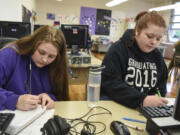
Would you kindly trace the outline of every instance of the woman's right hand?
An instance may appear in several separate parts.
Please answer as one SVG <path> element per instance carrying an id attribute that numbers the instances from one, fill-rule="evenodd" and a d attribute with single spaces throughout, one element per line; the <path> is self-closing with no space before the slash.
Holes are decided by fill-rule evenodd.
<path id="1" fill-rule="evenodd" d="M 165 98 L 157 96 L 158 95 L 151 95 L 153 96 L 149 96 L 145 97 L 144 101 L 143 102 L 143 106 L 159 106 L 166 105 L 168 102 L 169 101 L 165 99 Z"/>
<path id="2" fill-rule="evenodd" d="M 31 110 L 36 108 L 37 104 L 39 104 L 41 101 L 38 96 L 34 95 L 27 94 L 19 96 L 16 106 L 16 109 L 22 110 L 26 110 L 27 112 L 27 110 Z"/>

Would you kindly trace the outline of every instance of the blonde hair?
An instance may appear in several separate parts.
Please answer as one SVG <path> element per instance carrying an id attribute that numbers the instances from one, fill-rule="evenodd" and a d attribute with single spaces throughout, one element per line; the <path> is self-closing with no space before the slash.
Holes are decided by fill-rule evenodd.
<path id="1" fill-rule="evenodd" d="M 50 26 L 47 25 L 47 26 L 40 27 L 40 28 L 36 30 L 33 34 L 26 37 L 24 37 L 18 40 L 11 43 L 11 45 L 14 44 L 18 47 L 14 47 L 12 46 L 18 54 L 23 55 L 32 55 L 41 43 L 44 42 L 52 43 L 58 50 L 59 53 L 57 55 L 55 60 L 49 65 L 50 67 L 50 78 L 52 86 L 52 92 L 55 96 L 57 100 L 67 100 L 69 99 L 68 86 L 68 75 L 66 51 L 66 42 L 63 33 L 59 30 L 54 27 Z M 9 43 L 8 47 L 10 45 Z"/>

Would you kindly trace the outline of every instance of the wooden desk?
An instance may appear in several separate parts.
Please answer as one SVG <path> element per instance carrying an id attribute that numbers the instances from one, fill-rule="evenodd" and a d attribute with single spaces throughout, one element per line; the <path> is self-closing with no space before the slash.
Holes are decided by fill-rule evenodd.
<path id="1" fill-rule="evenodd" d="M 116 103 L 112 101 L 101 101 L 100 100 L 99 105 L 111 111 L 112 112 L 112 116 L 107 114 L 95 116 L 93 117 L 96 121 L 100 121 L 106 124 L 106 131 L 100 134 L 101 135 L 113 135 L 109 127 L 111 122 L 114 120 L 119 120 L 125 123 L 133 125 L 136 125 L 140 127 L 145 128 L 146 125 L 144 124 L 133 122 L 126 121 L 121 119 L 123 117 L 127 117 L 136 119 L 146 121 L 145 117 L 143 116 L 137 111 L 133 109 L 131 109 Z M 81 117 L 82 116 L 87 113 L 90 108 L 88 108 L 87 103 L 86 101 L 67 101 L 65 102 L 56 102 L 55 105 L 55 115 L 58 115 L 65 118 L 72 118 L 72 119 Z M 147 135 L 149 134 L 145 131 L 143 132 L 141 131 L 137 131 L 133 129 L 129 128 L 131 135 Z M 94 111 L 96 112 L 102 112 L 101 108 L 97 110 Z M 100 126 L 99 129 L 102 129 L 102 126 Z M 79 128 L 81 130 L 82 128 L 83 127 Z"/>

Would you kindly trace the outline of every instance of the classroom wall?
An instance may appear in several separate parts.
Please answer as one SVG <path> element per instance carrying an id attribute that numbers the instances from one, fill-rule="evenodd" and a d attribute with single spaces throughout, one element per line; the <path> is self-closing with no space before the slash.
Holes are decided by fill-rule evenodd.
<path id="1" fill-rule="evenodd" d="M 104 6 L 106 5 L 101 3 L 103 2 L 105 3 L 108 1 L 106 0 L 94 0 L 88 1 L 82 0 L 78 0 L 78 2 L 75 0 L 65 0 L 66 2 L 65 4 L 64 1 L 60 2 L 47 0 L 37 0 L 36 2 L 37 20 L 36 24 L 44 24 L 53 25 L 54 21 L 46 19 L 46 14 L 49 13 L 54 13 L 58 16 L 64 16 L 62 17 L 68 16 L 72 17 L 75 16 L 77 17 L 73 22 L 69 20 L 61 19 L 63 20 L 57 19 L 55 20 L 58 21 L 60 20 L 61 23 L 70 23 L 79 24 L 80 12 L 80 10 L 81 6 L 97 8 L 104 9 L 108 9 L 112 10 L 112 18 L 114 18 L 121 21 L 116 24 L 116 28 L 114 25 L 111 25 L 110 36 L 107 37 L 112 41 L 115 41 L 119 39 L 122 34 L 127 27 L 128 26 L 125 21 L 125 18 L 131 17 L 135 17 L 137 13 L 143 10 L 146 10 L 152 7 L 152 4 L 142 0 L 131 0 L 130 2 L 121 4 L 120 5 L 112 8 L 108 8 Z M 96 38 L 96 36 L 93 36 L 93 38 Z M 142 7 L 140 8 L 135 8 L 137 7 Z"/>
<path id="2" fill-rule="evenodd" d="M 80 8 L 81 6 L 97 8 L 102 9 L 107 9 L 112 10 L 112 18 L 114 18 L 118 20 L 120 20 L 115 26 L 113 21 L 111 21 L 111 25 L 110 36 L 106 36 L 112 41 L 115 41 L 119 39 L 127 28 L 130 26 L 128 22 L 125 21 L 125 18 L 134 18 L 138 12 L 142 11 L 143 10 L 148 10 L 149 8 L 158 6 L 165 3 L 160 3 L 159 5 L 155 5 L 146 1 L 140 0 L 131 0 L 130 2 L 121 4 L 112 8 L 107 8 L 102 2 L 106 3 L 108 1 L 106 0 L 92 0 L 90 1 L 78 0 L 78 2 L 75 0 L 66 0 L 66 4 L 62 2 L 57 2 L 54 0 L 0 0 L 0 21 L 22 21 L 22 5 L 23 5 L 31 11 L 34 10 L 37 12 L 37 19 L 36 24 L 44 24 L 53 25 L 53 21 L 50 21 L 46 19 L 46 13 L 54 13 L 57 15 L 61 16 L 65 16 L 76 17 L 76 19 L 74 19 L 73 23 L 78 24 L 79 24 L 80 12 Z M 160 12 L 165 18 L 165 19 L 168 25 L 169 24 L 170 16 L 170 10 L 166 11 Z M 61 23 L 72 23 L 72 21 L 63 19 L 65 20 L 61 20 Z M 99 37 L 95 35 L 93 38 Z M 137 7 L 142 7 L 140 8 L 135 8 Z"/>
<path id="3" fill-rule="evenodd" d="M 23 5 L 31 11 L 33 8 L 35 11 L 35 0 L 0 0 L 0 21 L 22 21 L 22 5 Z"/>
<path id="4" fill-rule="evenodd" d="M 171 10 L 166 10 L 158 12 L 161 14 L 159 15 L 162 15 L 166 22 L 167 26 L 166 32 L 165 33 L 161 41 L 164 42 L 168 42 L 168 30 L 170 22 L 171 17 L 170 19 L 171 15 Z M 171 2 L 167 2 L 165 3 L 160 3 L 157 5 L 155 6 L 157 7 L 165 5 L 169 5 L 173 3 Z"/>
<path id="5" fill-rule="evenodd" d="M 28 9 L 31 11 L 34 10 L 36 10 L 36 0 L 20 0 L 22 5 L 23 5 Z"/>

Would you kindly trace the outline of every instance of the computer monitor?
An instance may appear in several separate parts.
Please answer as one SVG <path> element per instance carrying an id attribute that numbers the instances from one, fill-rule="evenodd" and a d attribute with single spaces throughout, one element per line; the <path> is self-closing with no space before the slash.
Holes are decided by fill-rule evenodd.
<path id="1" fill-rule="evenodd" d="M 46 25 L 35 24 L 34 27 L 34 31 L 43 26 L 44 26 Z"/>
<path id="2" fill-rule="evenodd" d="M 180 121 L 180 79 L 179 81 L 179 88 L 177 92 L 176 97 L 174 108 L 174 111 L 173 116 L 175 119 Z"/>
<path id="3" fill-rule="evenodd" d="M 71 53 L 74 54 L 79 54 L 79 49 L 85 49 L 87 48 L 88 40 L 88 29 L 89 29 L 88 25 L 78 25 L 66 24 L 62 24 L 61 27 L 61 29 L 65 37 L 67 45 L 68 46 L 66 47 L 71 49 Z"/>
<path id="4" fill-rule="evenodd" d="M 0 21 L 1 35 L 3 37 L 15 38 L 19 38 L 29 35 L 31 32 L 31 25 L 30 23 L 20 22 L 12 22 Z"/>

